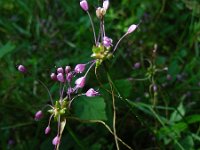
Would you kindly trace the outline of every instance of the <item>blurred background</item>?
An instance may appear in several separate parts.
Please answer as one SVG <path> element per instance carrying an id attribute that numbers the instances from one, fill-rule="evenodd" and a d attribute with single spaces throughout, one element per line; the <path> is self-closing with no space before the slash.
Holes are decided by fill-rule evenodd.
<path id="1" fill-rule="evenodd" d="M 136 24 L 142 21 L 138 29 L 123 41 L 116 52 L 114 59 L 109 62 L 110 66 L 109 72 L 123 96 L 131 100 L 127 103 L 117 100 L 117 121 L 116 125 L 118 135 L 135 150 L 173 149 L 182 150 L 199 150 L 200 144 L 200 70 L 200 2 L 196 0 L 116 0 L 112 0 L 108 11 L 106 15 L 105 22 L 107 35 L 113 39 L 114 43 L 123 35 L 131 24 Z M 35 112 L 42 108 L 49 100 L 47 92 L 37 80 L 44 81 L 56 100 L 58 96 L 57 88 L 59 86 L 50 80 L 49 74 L 55 71 L 55 67 L 70 65 L 74 66 L 78 63 L 84 63 L 91 60 L 93 36 L 89 20 L 87 14 L 80 9 L 79 1 L 55 0 L 0 0 L 0 149 L 5 150 L 9 149 L 18 150 L 50 150 L 54 148 L 51 142 L 56 133 L 56 123 L 52 123 L 52 133 L 48 136 L 44 136 L 44 130 L 47 125 L 48 119 L 47 112 L 41 121 L 35 123 L 34 118 Z M 114 138 L 102 125 L 82 123 L 69 120 L 62 139 L 61 150 L 77 150 L 81 149 L 92 150 L 110 150 L 115 149 Z M 154 77 L 157 88 L 153 93 L 148 88 L 153 84 L 149 80 L 139 81 L 134 79 L 142 79 L 147 77 L 150 65 L 148 61 L 152 62 L 155 67 L 161 70 L 167 66 L 169 70 L 156 73 Z M 112 115 L 109 110 L 110 95 L 102 90 L 104 106 L 106 103 L 105 116 L 98 116 L 104 119 L 112 127 Z M 99 1 L 88 0 L 90 11 L 97 29 L 99 24 L 95 14 L 95 8 L 99 6 Z M 87 86 L 100 88 L 93 71 L 88 79 Z M 25 65 L 29 71 L 30 75 L 24 75 L 18 72 L 15 67 L 20 64 Z M 99 72 L 102 84 L 106 86 L 107 81 L 104 69 L 100 67 Z M 83 110 L 81 105 L 74 105 L 73 114 L 80 115 Z M 133 65 L 138 62 L 142 65 L 138 68 Z M 156 106 L 151 100 L 156 97 Z M 152 52 L 157 44 L 156 54 Z M 122 144 L 120 149 L 126 149 Z M 84 113 L 89 114 L 89 111 Z"/>

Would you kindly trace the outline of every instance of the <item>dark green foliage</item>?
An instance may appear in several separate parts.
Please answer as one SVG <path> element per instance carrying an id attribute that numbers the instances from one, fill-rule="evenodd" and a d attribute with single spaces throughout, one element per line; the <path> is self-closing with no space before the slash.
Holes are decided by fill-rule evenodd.
<path id="1" fill-rule="evenodd" d="M 87 80 L 87 87 L 95 87 L 100 89 L 102 97 L 90 98 L 83 97 L 74 102 L 72 112 L 74 116 L 83 119 L 103 119 L 112 129 L 112 101 L 111 94 L 104 89 L 111 90 L 107 78 L 106 69 L 109 73 L 115 86 L 117 114 L 116 126 L 119 137 L 136 150 L 154 149 L 197 150 L 200 146 L 200 84 L 200 73 L 199 69 L 200 63 L 200 2 L 196 0 L 132 0 L 112 0 L 105 20 L 106 30 L 109 37 L 113 38 L 114 44 L 125 33 L 129 25 L 142 21 L 138 29 L 121 43 L 113 58 L 98 68 L 99 80 L 95 78 L 94 70 L 90 71 L 90 76 Z M 50 101 L 47 92 L 37 80 L 39 79 L 45 83 L 50 90 L 55 101 L 59 99 L 58 85 L 51 81 L 49 76 L 51 72 L 55 71 L 55 66 L 75 65 L 92 59 L 93 36 L 88 17 L 79 7 L 79 1 L 59 0 L 0 0 L 0 149 L 29 150 L 40 149 L 44 150 L 53 149 L 51 142 L 57 131 L 56 123 L 52 123 L 51 136 L 44 136 L 44 130 L 48 123 L 48 113 L 46 113 L 42 121 L 34 122 L 34 113 Z M 61 146 L 62 150 L 73 149 L 110 150 L 115 149 L 114 138 L 102 124 L 83 123 L 69 119 L 66 124 Z M 145 78 L 150 65 L 149 60 L 158 70 L 168 66 L 168 71 L 156 72 L 153 76 L 153 80 L 136 80 Z M 28 68 L 29 74 L 23 75 L 18 72 L 16 68 L 17 64 L 23 64 Z M 95 17 L 94 8 L 98 5 L 98 1 L 88 0 L 93 18 Z M 141 69 L 132 68 L 135 62 L 141 62 Z M 158 90 L 153 92 L 151 86 L 153 82 L 158 86 Z M 156 55 L 152 52 L 156 43 L 157 49 Z M 166 80 L 167 74 L 171 74 L 172 80 Z M 125 149 L 124 145 L 120 145 L 121 149 Z M 13 140 L 14 144 L 7 144 Z M 99 24 L 95 24 L 97 30 Z"/>

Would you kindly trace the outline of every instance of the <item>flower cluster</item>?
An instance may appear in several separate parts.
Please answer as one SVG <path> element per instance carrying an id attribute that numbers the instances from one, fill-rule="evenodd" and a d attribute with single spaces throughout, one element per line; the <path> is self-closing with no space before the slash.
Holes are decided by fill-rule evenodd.
<path id="1" fill-rule="evenodd" d="M 58 121 L 58 132 L 55 138 L 53 139 L 52 144 L 56 146 L 59 145 L 61 137 L 60 132 L 60 123 L 63 118 L 69 114 L 69 112 L 72 103 L 77 97 L 82 96 L 92 97 L 100 95 L 99 94 L 99 92 L 94 90 L 95 89 L 91 88 L 85 93 L 78 94 L 80 93 L 77 91 L 85 86 L 87 74 L 88 74 L 92 67 L 95 63 L 95 61 L 91 61 L 85 64 L 77 64 L 73 70 L 72 70 L 70 66 L 66 66 L 65 68 L 61 67 L 57 68 L 55 73 L 51 73 L 50 78 L 54 81 L 60 83 L 61 87 L 60 94 L 60 99 L 54 102 L 51 98 L 52 104 L 53 105 L 49 105 L 51 109 L 47 111 L 51 114 L 51 115 L 49 119 L 49 122 L 45 130 L 45 134 L 49 134 L 51 129 L 50 126 L 51 120 L 53 116 L 55 118 L 54 119 Z M 36 121 L 40 120 L 43 116 L 42 110 L 39 110 L 35 115 L 35 119 Z M 89 66 L 87 70 L 86 72 L 87 65 L 88 66 Z M 82 75 L 81 74 L 85 72 L 85 73 L 86 74 Z"/>
<path id="2" fill-rule="evenodd" d="M 80 3 L 81 8 L 88 14 L 91 24 L 94 36 L 94 43 L 92 48 L 92 52 L 93 52 L 91 56 L 93 60 L 87 63 L 77 64 L 73 70 L 70 66 L 58 67 L 55 72 L 51 73 L 50 77 L 54 82 L 58 82 L 60 85 L 60 91 L 59 89 L 60 96 L 58 100 L 53 100 L 53 99 L 49 91 L 48 91 L 51 101 L 51 105 L 47 105 L 51 108 L 48 111 L 50 114 L 49 122 L 45 130 L 45 134 L 49 134 L 51 130 L 51 126 L 50 124 L 53 117 L 58 123 L 58 131 L 55 137 L 52 141 L 52 144 L 58 149 L 61 139 L 62 132 L 63 130 L 61 125 L 63 120 L 66 120 L 66 116 L 70 115 L 70 110 L 72 102 L 78 97 L 82 96 L 92 97 L 100 95 L 98 94 L 100 93 L 92 88 L 88 89 L 85 93 L 81 93 L 79 90 L 85 86 L 86 82 L 86 78 L 88 74 L 92 67 L 96 65 L 96 68 L 101 65 L 102 62 L 113 57 L 114 53 L 122 39 L 134 31 L 139 26 L 134 24 L 129 27 L 127 31 L 119 40 L 114 46 L 113 41 L 106 33 L 104 22 L 104 18 L 108 10 L 109 6 L 109 0 L 104 0 L 102 6 L 97 7 L 96 11 L 96 15 L 100 22 L 99 33 L 97 37 L 96 34 L 93 22 L 89 12 L 89 6 L 87 0 L 81 0 Z M 35 119 L 36 121 L 40 120 L 43 116 L 43 110 L 39 110 L 35 115 Z M 23 73 L 27 73 L 27 69 L 23 65 L 19 65 L 18 70 Z"/>
<path id="3" fill-rule="evenodd" d="M 105 29 L 104 18 L 108 10 L 109 6 L 109 0 L 104 0 L 103 3 L 102 8 L 101 6 L 97 7 L 96 11 L 96 15 L 100 22 L 99 33 L 97 37 L 96 38 L 96 34 L 93 22 L 89 12 L 89 8 L 87 0 L 82 0 L 80 3 L 81 8 L 86 12 L 87 12 L 88 16 L 89 16 L 93 31 L 94 37 L 94 45 L 92 49 L 93 54 L 90 56 L 95 59 L 96 59 L 96 67 L 97 67 L 105 60 L 109 59 L 113 57 L 113 55 L 122 39 L 136 30 L 138 26 L 134 24 L 129 27 L 127 31 L 119 40 L 114 46 L 113 43 L 113 39 L 108 36 L 107 35 Z"/>

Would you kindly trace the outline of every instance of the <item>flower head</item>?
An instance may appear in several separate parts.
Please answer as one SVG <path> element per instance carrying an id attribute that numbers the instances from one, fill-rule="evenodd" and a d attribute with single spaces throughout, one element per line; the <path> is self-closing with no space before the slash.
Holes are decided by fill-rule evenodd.
<path id="1" fill-rule="evenodd" d="M 74 70 L 76 73 L 80 73 L 84 72 L 85 68 L 86 65 L 84 64 L 80 64 L 76 65 L 76 66 Z"/>
<path id="2" fill-rule="evenodd" d="M 86 92 L 86 96 L 89 97 L 93 97 L 99 95 L 99 93 L 92 88 L 91 88 Z"/>
<path id="3" fill-rule="evenodd" d="M 63 83 L 64 82 L 65 82 L 64 76 L 63 73 L 58 73 L 57 78 L 57 80 Z"/>
<path id="4" fill-rule="evenodd" d="M 96 9 L 96 16 L 101 19 L 106 13 L 106 9 L 99 7 Z"/>
<path id="5" fill-rule="evenodd" d="M 53 139 L 52 144 L 56 146 L 57 145 L 60 143 L 60 137 L 58 135 Z"/>
<path id="6" fill-rule="evenodd" d="M 45 133 L 46 135 L 50 133 L 51 129 L 50 126 L 47 126 L 45 130 Z"/>
<path id="7" fill-rule="evenodd" d="M 103 45 L 107 48 L 111 47 L 112 46 L 112 42 L 113 40 L 112 39 L 105 36 L 103 38 Z"/>
<path id="8" fill-rule="evenodd" d="M 51 77 L 52 80 L 57 81 L 57 75 L 55 73 L 51 73 L 50 77 Z"/>
<path id="9" fill-rule="evenodd" d="M 134 65 L 135 70 L 136 69 L 139 69 L 141 65 L 140 62 L 136 62 Z"/>
<path id="10" fill-rule="evenodd" d="M 82 0 L 80 3 L 81 8 L 85 11 L 88 11 L 89 7 L 88 8 L 88 4 L 86 0 Z"/>
<path id="11" fill-rule="evenodd" d="M 23 72 L 21 73 L 26 73 L 27 69 L 22 65 L 19 65 L 18 67 L 18 71 Z"/>
<path id="12" fill-rule="evenodd" d="M 71 72 L 69 72 L 66 77 L 66 79 L 68 82 L 72 82 L 71 81 L 73 77 L 73 73 Z"/>
<path id="13" fill-rule="evenodd" d="M 40 120 L 43 116 L 43 114 L 41 110 L 40 109 L 37 113 L 36 111 L 35 118 L 36 121 Z"/>
<path id="14" fill-rule="evenodd" d="M 71 67 L 70 66 L 66 66 L 65 69 L 65 73 L 67 74 L 71 71 Z"/>
<path id="15" fill-rule="evenodd" d="M 138 25 L 133 24 L 133 25 L 130 26 L 127 31 L 127 34 L 129 34 L 135 31 L 138 26 Z"/>
<path id="16" fill-rule="evenodd" d="M 79 78 L 75 81 L 76 87 L 77 88 L 83 88 L 85 85 L 86 80 L 85 76 Z"/>
<path id="17" fill-rule="evenodd" d="M 64 71 L 62 67 L 58 67 L 60 68 L 57 68 L 57 73 L 59 74 L 60 73 L 64 73 Z"/>
<path id="18" fill-rule="evenodd" d="M 108 9 L 109 5 L 109 0 L 104 0 L 103 3 L 103 7 L 106 11 Z"/>

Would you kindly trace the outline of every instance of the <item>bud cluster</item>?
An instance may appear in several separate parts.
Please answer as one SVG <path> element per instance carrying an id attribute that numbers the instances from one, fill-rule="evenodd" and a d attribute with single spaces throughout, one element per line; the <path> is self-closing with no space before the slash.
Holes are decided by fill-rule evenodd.
<path id="1" fill-rule="evenodd" d="M 96 36 L 94 25 L 91 17 L 89 12 L 89 8 L 87 0 L 82 0 L 80 3 L 81 8 L 86 12 L 88 13 L 92 27 L 94 35 L 94 38 L 95 44 L 92 49 L 93 53 L 91 56 L 91 57 L 96 59 L 97 63 L 96 62 L 96 67 L 97 67 L 105 60 L 112 58 L 113 54 L 124 37 L 130 34 L 136 30 L 138 26 L 134 24 L 129 27 L 127 31 L 119 40 L 115 45 L 113 49 L 112 50 L 113 45 L 113 41 L 112 38 L 108 37 L 106 34 L 104 22 L 104 18 L 108 10 L 109 6 L 109 0 L 103 0 L 103 2 L 102 6 L 97 7 L 96 10 L 96 15 L 100 22 L 100 26 L 99 30 L 98 39 Z"/>
<path id="2" fill-rule="evenodd" d="M 49 123 L 46 128 L 45 130 L 45 134 L 49 134 L 51 130 L 50 125 L 52 117 L 56 120 L 58 121 L 58 131 L 60 130 L 61 126 L 60 124 L 61 120 L 70 114 L 71 103 L 72 103 L 77 97 L 82 96 L 92 97 L 100 95 L 98 94 L 100 93 L 91 88 L 84 93 L 80 94 L 78 94 L 78 90 L 84 87 L 86 82 L 86 77 L 91 68 L 93 67 L 96 62 L 97 61 L 91 61 L 85 64 L 77 64 L 73 70 L 70 66 L 66 66 L 65 68 L 61 67 L 57 68 L 55 73 L 51 73 L 50 77 L 51 77 L 52 80 L 57 82 L 61 84 L 60 99 L 56 101 L 54 105 L 52 99 L 52 105 L 48 105 L 52 108 L 47 111 L 51 114 L 51 115 L 49 119 Z M 52 144 L 56 146 L 60 145 L 61 136 L 59 132 L 58 132 L 55 138 L 53 139 Z M 43 118 L 43 114 L 42 110 L 39 110 L 35 115 L 35 120 L 37 121 Z M 77 78 L 77 76 L 85 72 L 87 65 L 89 65 L 89 67 L 86 72 L 83 76 Z"/>

